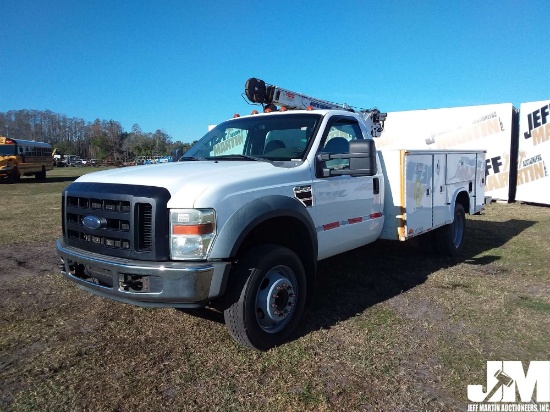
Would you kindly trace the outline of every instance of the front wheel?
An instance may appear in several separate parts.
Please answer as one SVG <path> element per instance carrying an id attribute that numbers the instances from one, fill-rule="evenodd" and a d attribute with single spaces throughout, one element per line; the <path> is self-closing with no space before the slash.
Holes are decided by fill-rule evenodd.
<path id="1" fill-rule="evenodd" d="M 466 219 L 465 218 L 465 212 L 463 207 L 460 203 L 456 203 L 455 206 L 453 222 L 438 229 L 436 233 L 436 245 L 437 251 L 441 254 L 451 256 L 457 256 L 462 250 L 464 244 Z"/>
<path id="2" fill-rule="evenodd" d="M 266 245 L 253 248 L 238 262 L 234 272 L 229 292 L 233 294 L 229 306 L 224 312 L 226 325 L 232 337 L 242 345 L 259 350 L 267 350 L 280 344 L 289 338 L 298 325 L 303 314 L 306 300 L 306 277 L 304 268 L 298 256 L 288 248 L 276 245 Z"/>

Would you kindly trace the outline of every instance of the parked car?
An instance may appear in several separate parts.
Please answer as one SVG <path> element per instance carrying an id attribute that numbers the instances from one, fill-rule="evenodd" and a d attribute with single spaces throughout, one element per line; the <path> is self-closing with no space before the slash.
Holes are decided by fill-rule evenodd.
<path id="1" fill-rule="evenodd" d="M 82 160 L 79 156 L 73 155 L 65 155 L 63 161 L 67 167 L 68 166 L 79 167 L 83 165 L 83 161 Z"/>

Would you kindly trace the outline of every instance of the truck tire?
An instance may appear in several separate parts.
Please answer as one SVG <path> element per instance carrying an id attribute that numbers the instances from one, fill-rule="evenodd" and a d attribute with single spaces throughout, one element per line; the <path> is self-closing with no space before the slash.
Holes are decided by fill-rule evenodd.
<path id="1" fill-rule="evenodd" d="M 232 274 L 234 280 L 229 286 L 229 306 L 224 312 L 225 323 L 232 337 L 239 343 L 250 348 L 260 350 L 267 350 L 280 344 L 287 340 L 298 325 L 303 314 L 306 300 L 306 279 L 304 267 L 298 256 L 288 248 L 276 245 L 263 245 L 251 249 L 237 264 L 235 270 Z"/>
<path id="2" fill-rule="evenodd" d="M 453 222 L 442 227 L 436 231 L 436 244 L 437 252 L 443 255 L 452 256 L 456 256 L 461 253 L 464 244 L 465 232 L 465 212 L 463 207 L 460 203 L 456 203 L 455 206 Z"/>

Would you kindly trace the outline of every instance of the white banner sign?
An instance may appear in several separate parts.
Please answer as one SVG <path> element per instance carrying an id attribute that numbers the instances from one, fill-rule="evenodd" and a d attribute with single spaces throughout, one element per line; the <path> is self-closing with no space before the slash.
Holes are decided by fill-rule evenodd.
<path id="1" fill-rule="evenodd" d="M 511 103 L 438 109 L 432 109 L 389 113 L 381 137 L 376 139 L 377 149 L 458 149 L 487 150 L 486 162 L 487 177 L 485 194 L 496 199 L 508 200 L 509 190 L 510 153 L 512 130 L 512 121 L 513 107 Z"/>
<path id="2" fill-rule="evenodd" d="M 516 200 L 544 204 L 550 204 L 550 180 L 548 167 L 550 166 L 550 100 L 534 102 L 522 103 L 520 107 L 520 123 L 518 169 L 518 176 L 516 196 Z"/>

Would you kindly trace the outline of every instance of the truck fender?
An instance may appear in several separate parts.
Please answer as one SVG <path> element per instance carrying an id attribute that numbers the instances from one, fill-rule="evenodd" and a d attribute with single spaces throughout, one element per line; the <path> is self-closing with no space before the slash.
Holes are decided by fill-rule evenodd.
<path id="1" fill-rule="evenodd" d="M 318 248 L 317 237 L 315 226 L 311 217 L 303 205 L 298 200 L 283 196 L 275 195 L 260 198 L 248 203 L 236 211 L 224 224 L 216 237 L 208 259 L 228 259 L 236 257 L 238 251 L 241 245 L 251 231 L 261 223 L 273 218 L 280 217 L 292 217 L 297 219 L 302 222 L 309 232 L 309 239 L 313 253 L 314 262 L 317 261 Z"/>
<path id="2" fill-rule="evenodd" d="M 451 198 L 449 205 L 449 216 L 453 216 L 456 203 L 458 202 L 462 204 L 466 213 L 471 214 L 470 207 L 471 201 L 468 192 L 463 186 L 456 188 Z M 451 221 L 455 218 L 451 218 L 450 222 Z"/>

